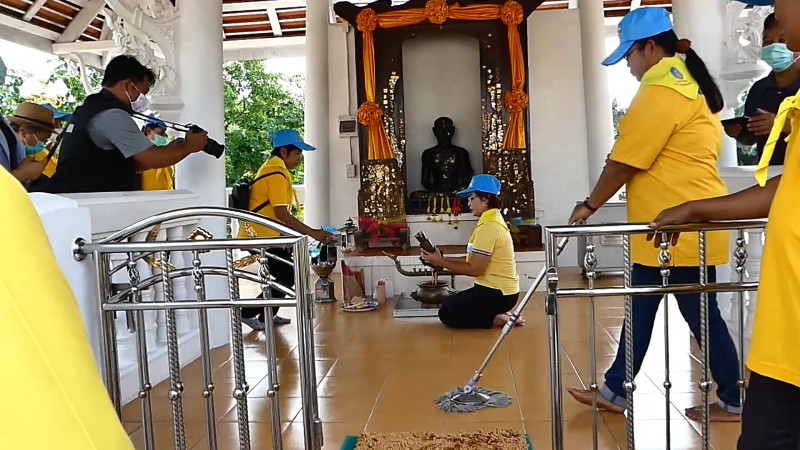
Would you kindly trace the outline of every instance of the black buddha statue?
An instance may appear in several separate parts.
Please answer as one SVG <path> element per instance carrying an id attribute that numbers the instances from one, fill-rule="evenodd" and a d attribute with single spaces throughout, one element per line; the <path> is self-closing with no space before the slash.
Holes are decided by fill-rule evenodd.
<path id="1" fill-rule="evenodd" d="M 422 155 L 422 185 L 430 192 L 445 194 L 451 194 L 468 186 L 474 172 L 470 163 L 469 154 L 466 149 L 453 145 L 452 141 L 455 131 L 454 121 L 447 117 L 439 117 L 434 123 L 433 132 L 439 144 L 424 151 Z"/>

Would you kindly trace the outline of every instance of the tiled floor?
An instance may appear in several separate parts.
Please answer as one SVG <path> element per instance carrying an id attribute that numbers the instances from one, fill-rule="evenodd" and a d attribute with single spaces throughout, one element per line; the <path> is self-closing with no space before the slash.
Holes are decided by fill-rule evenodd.
<path id="1" fill-rule="evenodd" d="M 543 312 L 543 299 L 539 295 L 526 309 L 527 325 L 512 332 L 491 362 L 481 385 L 509 393 L 515 400 L 510 407 L 463 414 L 449 414 L 439 411 L 433 402 L 437 396 L 467 382 L 499 334 L 499 330 L 451 331 L 432 319 L 392 319 L 392 302 L 371 313 L 342 313 L 335 304 L 317 305 L 315 328 L 319 403 L 326 449 L 339 449 L 345 436 L 367 431 L 403 431 L 422 430 L 450 432 L 499 427 L 523 430 L 531 436 L 536 449 L 551 449 L 550 392 L 547 319 Z M 689 333 L 673 302 L 670 312 L 671 383 L 672 449 L 701 449 L 700 425 L 686 420 L 683 409 L 700 401 L 697 385 L 700 367 Z M 663 318 L 659 318 L 642 372 L 636 380 L 635 413 L 636 449 L 665 449 L 664 347 Z M 588 300 L 564 300 L 560 307 L 564 386 L 585 386 L 591 383 Z M 302 449 L 296 329 L 291 325 L 279 327 L 277 333 L 281 390 L 281 414 L 284 449 Z M 246 373 L 250 384 L 249 405 L 253 448 L 271 448 L 270 404 L 266 395 L 264 335 L 246 328 Z M 230 394 L 233 373 L 229 348 L 214 349 L 216 394 L 217 438 L 220 449 L 238 449 L 236 413 Z M 197 360 L 183 369 L 187 437 L 189 449 L 207 449 L 203 401 L 199 391 L 201 371 Z M 597 365 L 600 379 L 613 358 L 622 323 L 622 300 L 597 299 Z M 592 448 L 592 410 L 576 403 L 564 392 L 565 449 Z M 164 383 L 154 389 L 155 430 L 158 449 L 172 449 L 171 410 Z M 599 447 L 607 449 L 627 448 L 624 416 L 605 414 L 599 416 Z M 739 424 L 712 424 L 711 443 L 716 449 L 733 449 L 739 432 Z M 124 408 L 123 420 L 137 448 L 142 448 L 138 403 L 134 402 Z M 573 286 L 581 283 L 576 275 L 561 278 Z M 292 310 L 282 310 L 281 315 L 294 318 Z"/>

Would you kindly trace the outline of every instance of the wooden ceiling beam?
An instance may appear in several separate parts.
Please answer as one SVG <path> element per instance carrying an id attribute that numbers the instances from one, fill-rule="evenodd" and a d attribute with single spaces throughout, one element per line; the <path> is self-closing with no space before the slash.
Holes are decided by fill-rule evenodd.
<path id="1" fill-rule="evenodd" d="M 88 4 L 78 13 L 61 35 L 56 41 L 57 43 L 72 42 L 77 40 L 84 32 L 89 24 L 94 20 L 105 5 L 105 0 L 90 0 Z"/>
<path id="2" fill-rule="evenodd" d="M 47 0 L 35 0 L 27 10 L 23 16 L 22 20 L 27 21 L 25 22 L 30 22 L 33 18 L 39 11 L 43 7 Z"/>

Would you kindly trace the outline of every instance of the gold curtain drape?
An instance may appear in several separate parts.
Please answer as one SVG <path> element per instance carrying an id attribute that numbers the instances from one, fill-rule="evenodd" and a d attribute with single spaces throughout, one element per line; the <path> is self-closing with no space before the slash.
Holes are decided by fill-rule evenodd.
<path id="1" fill-rule="evenodd" d="M 360 122 L 368 127 L 369 133 L 368 159 L 383 159 L 395 157 L 382 123 L 382 109 L 375 101 L 375 68 L 373 31 L 377 28 L 394 28 L 419 24 L 427 20 L 434 24 L 443 24 L 447 19 L 476 21 L 483 20 L 502 20 L 507 27 L 511 65 L 512 83 L 512 90 L 506 93 L 505 103 L 510 115 L 503 145 L 503 149 L 517 149 L 525 147 L 525 130 L 524 111 L 528 106 L 529 98 L 525 91 L 525 80 L 524 59 L 518 26 L 524 18 L 523 7 L 514 0 L 510 0 L 502 5 L 475 5 L 463 7 L 457 4 L 449 5 L 443 0 L 429 0 L 425 7 L 401 11 L 395 11 L 378 14 L 370 8 L 363 9 L 357 16 L 357 26 L 363 35 L 363 52 L 365 79 L 366 101 L 359 107 L 358 116 Z"/>

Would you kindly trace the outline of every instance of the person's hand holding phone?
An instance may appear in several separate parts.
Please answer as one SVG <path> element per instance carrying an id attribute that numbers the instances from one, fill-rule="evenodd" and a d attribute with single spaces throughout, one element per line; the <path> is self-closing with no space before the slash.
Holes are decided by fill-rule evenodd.
<path id="1" fill-rule="evenodd" d="M 750 118 L 747 125 L 748 130 L 757 136 L 767 136 L 770 134 L 775 122 L 776 115 L 774 114 L 759 108 L 756 116 Z M 791 125 L 788 120 L 784 125 L 783 133 L 787 134 L 791 133 Z"/>

